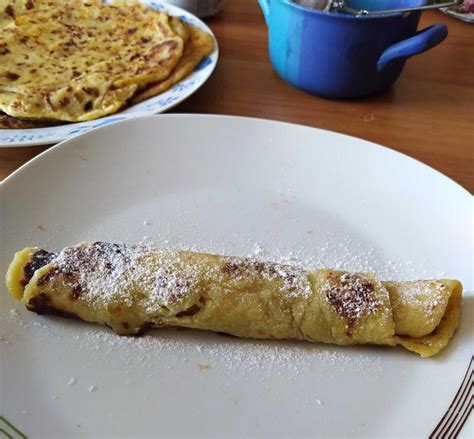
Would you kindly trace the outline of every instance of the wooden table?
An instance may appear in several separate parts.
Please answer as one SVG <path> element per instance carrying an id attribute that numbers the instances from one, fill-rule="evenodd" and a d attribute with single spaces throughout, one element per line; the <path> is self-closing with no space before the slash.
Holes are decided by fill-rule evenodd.
<path id="1" fill-rule="evenodd" d="M 272 69 L 267 52 L 267 31 L 256 0 L 228 0 L 222 14 L 208 21 L 219 41 L 221 53 L 220 61 L 212 78 L 191 98 L 172 111 L 179 112 L 227 114 L 250 116 L 293 122 L 345 133 L 379 143 L 409 155 L 431 166 L 452 178 L 470 191 L 474 193 L 474 26 L 446 16 L 439 12 L 424 12 L 420 28 L 442 21 L 450 27 L 448 39 L 433 50 L 409 60 L 401 77 L 390 91 L 384 95 L 363 100 L 333 101 L 311 96 L 292 87 L 278 78 Z M 0 180 L 25 162 L 46 149 L 46 147 L 0 148 Z"/>

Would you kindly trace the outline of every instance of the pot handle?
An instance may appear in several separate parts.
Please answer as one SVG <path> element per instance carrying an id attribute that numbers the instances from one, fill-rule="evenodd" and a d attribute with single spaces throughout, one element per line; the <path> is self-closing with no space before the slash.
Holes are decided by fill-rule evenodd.
<path id="1" fill-rule="evenodd" d="M 270 11 L 269 0 L 258 0 L 259 5 L 263 13 L 267 26 L 269 25 L 269 19 Z"/>
<path id="2" fill-rule="evenodd" d="M 381 55 L 377 63 L 377 69 L 380 72 L 390 63 L 394 60 L 401 58 L 407 58 L 426 51 L 441 43 L 447 37 L 448 33 L 447 26 L 443 24 L 439 23 L 422 30 L 418 32 L 413 36 L 400 42 L 394 44 L 388 47 Z"/>

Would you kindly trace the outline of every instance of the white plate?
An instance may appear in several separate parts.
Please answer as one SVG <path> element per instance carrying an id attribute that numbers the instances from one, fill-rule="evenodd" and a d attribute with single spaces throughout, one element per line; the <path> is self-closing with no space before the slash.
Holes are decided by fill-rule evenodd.
<path id="1" fill-rule="evenodd" d="M 311 266 L 342 266 L 353 270 L 374 269 L 381 277 L 407 279 L 444 276 L 462 279 L 466 289 L 472 289 L 472 198 L 465 190 L 439 173 L 406 156 L 365 141 L 317 129 L 255 119 L 192 115 L 167 115 L 127 121 L 82 135 L 48 150 L 8 178 L 3 184 L 2 213 L 1 277 L 15 250 L 31 244 L 54 250 L 84 240 L 152 242 L 161 247 L 191 248 L 242 255 L 254 254 L 269 260 L 288 259 Z M 188 436 L 229 437 L 428 436 L 442 418 L 461 383 L 472 354 L 473 295 L 465 298 L 462 326 L 446 350 L 435 358 L 423 359 L 400 348 L 342 347 L 302 343 L 241 340 L 202 332 L 169 330 L 155 331 L 143 338 L 120 338 L 104 327 L 28 313 L 2 289 L 0 297 L 2 378 L 1 415 L 31 437 L 155 437 Z"/>
<path id="2" fill-rule="evenodd" d="M 214 42 L 214 50 L 208 57 L 204 58 L 191 74 L 165 92 L 132 106 L 112 115 L 85 122 L 65 124 L 40 128 L 24 129 L 0 129 L 0 147 L 23 147 L 37 145 L 53 144 L 99 127 L 115 123 L 126 119 L 162 113 L 170 109 L 185 100 L 201 87 L 211 75 L 217 64 L 219 54 L 217 40 L 208 26 L 196 17 L 188 12 L 175 6 L 151 0 L 139 0 L 144 4 L 158 10 L 164 10 L 199 28 L 212 35 Z M 114 0 L 105 0 L 107 4 Z"/>

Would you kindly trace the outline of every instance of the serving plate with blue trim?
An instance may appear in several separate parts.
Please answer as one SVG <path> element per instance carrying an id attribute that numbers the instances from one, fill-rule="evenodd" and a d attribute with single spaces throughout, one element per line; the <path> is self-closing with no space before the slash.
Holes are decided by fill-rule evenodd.
<path id="1" fill-rule="evenodd" d="M 97 119 L 85 122 L 63 124 L 38 128 L 20 129 L 0 129 L 0 147 L 22 147 L 38 145 L 52 144 L 68 139 L 96 128 L 132 118 L 151 115 L 165 112 L 186 99 L 196 91 L 209 79 L 217 64 L 219 54 L 217 40 L 207 25 L 190 13 L 176 6 L 148 0 L 141 0 L 142 3 L 154 9 L 167 11 L 171 15 L 177 16 L 188 23 L 212 35 L 214 42 L 214 50 L 210 55 L 204 58 L 191 74 L 166 91 L 135 105 L 128 107 L 117 113 Z M 113 0 L 105 0 L 107 4 Z"/>

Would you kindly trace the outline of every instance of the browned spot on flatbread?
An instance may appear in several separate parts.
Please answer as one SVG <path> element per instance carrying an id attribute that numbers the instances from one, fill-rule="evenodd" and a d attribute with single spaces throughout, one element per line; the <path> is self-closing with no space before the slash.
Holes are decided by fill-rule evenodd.
<path id="1" fill-rule="evenodd" d="M 74 98 L 79 102 L 82 102 L 84 98 L 84 96 L 80 93 L 78 91 L 74 91 L 73 94 Z"/>
<path id="2" fill-rule="evenodd" d="M 67 311 L 59 309 L 53 306 L 51 299 L 49 295 L 45 293 L 41 293 L 29 300 L 27 307 L 29 310 L 41 315 L 52 315 L 75 319 L 79 319 L 77 314 Z"/>
<path id="3" fill-rule="evenodd" d="M 4 10 L 5 14 L 13 18 L 15 17 L 15 12 L 12 5 L 10 4 L 8 4 L 5 8 Z"/>
<path id="4" fill-rule="evenodd" d="M 97 97 L 99 96 L 99 90 L 95 87 L 83 87 L 83 89 L 87 94 L 92 96 Z"/>
<path id="5" fill-rule="evenodd" d="M 173 40 L 169 40 L 160 43 L 154 46 L 146 56 L 144 57 L 145 61 L 149 61 L 153 59 L 157 54 L 161 53 L 165 50 L 163 49 L 168 49 L 169 52 L 174 51 L 178 49 L 178 45 L 177 41 Z"/>
<path id="6" fill-rule="evenodd" d="M 10 53 L 12 52 L 10 50 L 5 43 L 1 43 L 3 44 L 0 44 L 0 56 L 9 54 Z"/>
<path id="7" fill-rule="evenodd" d="M 65 107 L 69 105 L 70 101 L 68 97 L 66 96 L 62 98 L 60 102 L 61 107 Z"/>
<path id="8" fill-rule="evenodd" d="M 158 26 L 161 31 L 165 36 L 169 36 L 170 34 L 170 30 L 160 21 L 159 23 L 158 21 Z"/>
<path id="9" fill-rule="evenodd" d="M 7 79 L 11 81 L 15 81 L 19 79 L 20 77 L 20 75 L 16 73 L 12 72 L 6 72 L 4 75 Z"/>
<path id="10" fill-rule="evenodd" d="M 55 109 L 55 107 L 53 103 L 49 94 L 46 94 L 45 97 L 45 99 L 48 105 L 49 105 L 51 109 Z"/>

